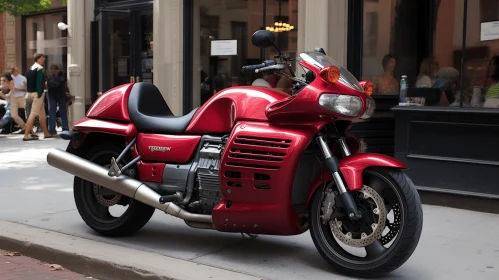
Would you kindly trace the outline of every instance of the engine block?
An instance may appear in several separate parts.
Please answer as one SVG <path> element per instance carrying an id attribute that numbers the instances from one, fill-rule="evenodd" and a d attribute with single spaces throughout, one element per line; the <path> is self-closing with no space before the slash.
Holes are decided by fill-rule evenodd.
<path id="1" fill-rule="evenodd" d="M 218 204 L 222 196 L 219 177 L 219 168 L 221 157 L 223 150 L 223 144 L 205 143 L 203 147 L 200 151 L 200 156 L 197 171 L 197 176 L 199 187 L 198 189 L 200 201 L 200 205 L 207 213 L 211 213 L 212 209 Z"/>

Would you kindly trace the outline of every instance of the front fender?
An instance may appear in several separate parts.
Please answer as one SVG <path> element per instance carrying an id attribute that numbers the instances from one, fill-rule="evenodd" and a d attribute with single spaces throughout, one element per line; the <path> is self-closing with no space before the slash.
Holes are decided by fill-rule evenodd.
<path id="1" fill-rule="evenodd" d="M 363 186 L 362 175 L 364 170 L 369 167 L 385 167 L 399 169 L 408 169 L 407 165 L 400 161 L 392 157 L 380 154 L 368 153 L 360 153 L 339 160 L 339 167 L 345 184 L 350 191 L 355 191 L 360 190 Z M 326 169 L 323 169 L 321 174 L 317 176 L 309 190 L 307 201 L 307 207 L 310 200 L 318 187 L 323 183 L 323 179 L 326 181 L 331 181 L 332 177 Z"/>

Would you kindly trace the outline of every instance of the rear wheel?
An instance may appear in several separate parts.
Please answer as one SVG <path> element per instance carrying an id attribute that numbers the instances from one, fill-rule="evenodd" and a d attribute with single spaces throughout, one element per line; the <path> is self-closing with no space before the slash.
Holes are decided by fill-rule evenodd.
<path id="1" fill-rule="evenodd" d="M 394 270 L 403 264 L 413 253 L 419 241 L 422 229 L 423 219 L 422 207 L 419 196 L 411 180 L 401 170 L 388 170 L 380 168 L 366 169 L 363 175 L 364 186 L 362 190 L 352 193 L 359 209 L 364 217 L 358 221 L 352 221 L 345 215 L 338 198 L 335 194 L 335 188 L 332 184 L 319 188 L 314 195 L 309 211 L 310 232 L 315 245 L 322 257 L 338 270 L 345 274 L 358 277 L 376 277 Z"/>
<path id="2" fill-rule="evenodd" d="M 79 213 L 87 225 L 99 233 L 108 236 L 125 236 L 133 234 L 144 226 L 149 221 L 155 210 L 154 208 L 108 189 L 77 177 L 74 178 L 74 196 L 76 205 Z M 115 145 L 106 143 L 91 148 L 84 156 L 84 158 L 99 165 L 108 167 L 112 157 L 118 157 L 122 149 Z M 127 175 L 132 177 L 136 174 L 136 170 L 130 169 Z M 130 158 L 125 157 L 123 161 L 128 162 Z"/>

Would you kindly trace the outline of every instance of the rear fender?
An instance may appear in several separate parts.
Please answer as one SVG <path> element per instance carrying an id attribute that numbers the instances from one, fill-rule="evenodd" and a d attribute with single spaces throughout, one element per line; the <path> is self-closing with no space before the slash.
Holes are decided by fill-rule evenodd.
<path id="1" fill-rule="evenodd" d="M 101 120 L 88 118 L 84 118 L 75 124 L 72 132 L 67 134 L 71 141 L 70 145 L 73 151 L 81 150 L 87 146 L 105 141 L 113 142 L 121 146 L 128 142 L 132 141 L 137 135 L 137 131 L 135 127 L 132 123 L 123 123 L 105 120 Z"/>
<path id="2" fill-rule="evenodd" d="M 357 191 L 363 188 L 363 183 L 362 174 L 365 169 L 371 167 L 384 167 L 398 169 L 408 169 L 407 165 L 396 159 L 382 154 L 366 153 L 362 153 L 360 154 L 356 154 L 339 160 L 339 167 L 345 184 L 350 191 Z M 314 193 L 324 181 L 328 182 L 332 180 L 332 177 L 326 169 L 323 169 L 321 174 L 318 175 L 312 184 L 307 197 L 307 207 Z"/>

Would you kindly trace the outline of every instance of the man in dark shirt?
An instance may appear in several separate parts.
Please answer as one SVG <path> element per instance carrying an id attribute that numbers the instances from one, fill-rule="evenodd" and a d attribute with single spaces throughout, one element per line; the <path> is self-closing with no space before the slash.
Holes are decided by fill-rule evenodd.
<path id="1" fill-rule="evenodd" d="M 62 130 L 65 131 L 70 130 L 68 129 L 67 106 L 66 101 L 65 88 L 66 80 L 60 69 L 59 65 L 54 63 L 50 66 L 51 74 L 47 78 L 47 82 L 49 113 L 49 132 L 53 135 L 57 135 L 56 128 L 56 118 L 57 106 L 59 110 L 62 126 Z"/>
<path id="2" fill-rule="evenodd" d="M 40 53 L 34 53 L 34 59 L 35 63 L 30 67 L 26 74 L 27 82 L 27 90 L 33 100 L 31 111 L 26 126 L 25 134 L 23 140 L 23 141 L 38 140 L 38 138 L 30 134 L 33 128 L 34 122 L 36 117 L 39 117 L 39 121 L 41 126 L 44 133 L 44 138 L 54 138 L 49 132 L 47 128 L 46 116 L 44 106 L 44 99 L 45 95 L 44 90 L 45 78 L 43 71 L 43 65 L 45 61 L 44 55 Z"/>

